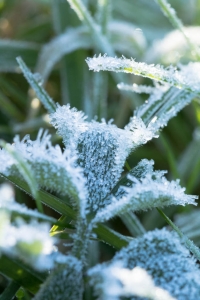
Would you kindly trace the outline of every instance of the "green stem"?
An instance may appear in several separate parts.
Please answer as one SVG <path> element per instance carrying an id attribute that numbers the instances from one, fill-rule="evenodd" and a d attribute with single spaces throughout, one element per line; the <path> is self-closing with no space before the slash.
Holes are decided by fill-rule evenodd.
<path id="1" fill-rule="evenodd" d="M 67 205 L 66 201 L 62 200 L 59 198 L 50 194 L 44 190 L 40 189 L 38 192 L 38 195 L 41 202 L 55 210 L 62 215 L 63 215 L 67 216 L 73 220 L 77 220 L 77 213 L 68 205 Z M 100 224 L 94 229 L 93 228 L 93 232 L 97 234 L 98 238 L 99 239 L 104 242 L 107 243 L 115 248 L 120 249 L 128 244 L 128 239 L 125 237 L 119 234 L 113 230 L 104 225 Z M 30 188 L 26 182 L 21 179 L 18 178 L 13 176 L 8 176 L 8 177 L 1 174 L 0 173 L 1 176 L 10 181 L 19 188 L 33 197 Z"/>
<path id="2" fill-rule="evenodd" d="M 19 283 L 18 283 L 14 281 L 10 281 L 10 282 L 6 288 L 0 296 L 0 300 L 8 300 L 13 299 L 16 293 L 20 287 Z"/>

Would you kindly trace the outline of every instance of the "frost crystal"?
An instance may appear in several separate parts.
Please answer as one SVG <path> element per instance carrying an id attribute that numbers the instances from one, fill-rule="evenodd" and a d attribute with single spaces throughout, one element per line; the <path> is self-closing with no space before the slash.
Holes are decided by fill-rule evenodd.
<path id="1" fill-rule="evenodd" d="M 99 123 L 95 121 L 89 122 L 85 120 L 86 118 L 82 112 L 79 112 L 67 105 L 68 106 L 57 106 L 56 112 L 51 115 L 51 122 L 58 130 L 58 134 L 62 136 L 66 147 L 72 149 L 76 150 L 78 158 L 77 162 L 84 170 L 84 175 L 87 181 L 87 186 L 89 194 L 89 203 L 90 209 L 94 210 L 106 204 L 105 199 L 117 182 L 121 175 L 125 161 L 130 152 L 139 145 L 143 144 L 152 139 L 155 135 L 143 122 L 139 117 L 133 117 L 129 124 L 125 128 L 125 130 L 120 129 L 111 123 L 107 124 L 103 121 Z"/>
<path id="2" fill-rule="evenodd" d="M 169 232 L 165 229 L 160 230 L 156 230 L 147 233 L 143 236 L 133 240 L 127 247 L 118 252 L 110 263 L 96 266 L 90 271 L 90 275 L 95 276 L 92 280 L 97 282 L 97 292 L 101 295 L 101 288 L 102 284 L 105 284 L 106 274 L 106 270 L 113 268 L 117 265 L 123 268 L 128 268 L 130 271 L 136 267 L 139 267 L 147 271 L 154 281 L 155 285 L 167 291 L 178 300 L 195 300 L 199 299 L 200 291 L 200 271 L 194 260 L 190 255 L 189 251 L 181 244 L 179 239 L 176 235 Z M 111 285 L 114 279 L 110 279 L 105 285 L 110 289 L 109 282 Z M 131 299 L 141 299 L 137 297 L 131 297 Z M 117 272 L 112 277 L 117 278 Z M 118 289 L 122 287 L 118 283 Z M 144 277 L 144 287 L 145 285 L 145 275 Z M 113 300 L 119 298 L 110 298 Z M 161 297 L 158 299 L 166 299 Z M 122 276 L 123 272 L 119 275 Z"/>
<path id="3" fill-rule="evenodd" d="M 97 266 L 88 271 L 88 273 L 91 278 L 90 282 L 95 288 L 97 295 L 100 294 L 99 300 L 120 300 L 122 296 L 128 297 L 135 296 L 141 297 L 145 297 L 145 299 L 161 300 L 176 300 L 170 296 L 169 293 L 161 288 L 155 286 L 153 281 L 150 275 L 143 269 L 139 267 L 136 267 L 131 270 L 121 267 L 119 262 L 108 267 Z"/>
<path id="4" fill-rule="evenodd" d="M 142 76 L 150 78 L 160 82 L 166 82 L 173 86 L 180 88 L 185 88 L 191 91 L 200 91 L 200 83 L 199 76 L 194 78 L 195 82 L 189 79 L 189 70 L 193 71 L 195 69 L 199 69 L 200 63 L 190 63 L 187 67 L 187 75 L 182 66 L 179 71 L 175 68 L 171 66 L 165 69 L 163 66 L 151 64 L 151 65 L 141 62 L 137 62 L 133 59 L 126 59 L 125 57 L 119 58 L 108 57 L 107 55 L 101 56 L 101 54 L 97 57 L 89 58 L 88 57 L 86 61 L 89 67 L 89 69 L 98 72 L 101 70 L 104 71 L 109 71 L 131 73 Z"/>
<path id="5" fill-rule="evenodd" d="M 34 298 L 34 300 L 61 300 L 65 299 L 74 300 L 82 300 L 83 287 L 82 282 L 82 265 L 79 260 L 72 256 L 67 256 L 65 263 L 58 264 L 56 268 L 52 271 L 46 281 L 41 288 Z"/>
<path id="6" fill-rule="evenodd" d="M 118 191 L 115 192 L 116 197 L 117 198 L 113 197 L 112 201 L 108 206 L 97 213 L 95 220 L 97 222 L 102 222 L 111 218 L 116 215 L 130 211 L 130 210 L 135 211 L 145 210 L 157 207 L 161 207 L 173 205 L 182 205 L 191 204 L 196 205 L 195 200 L 199 197 L 191 195 L 185 195 L 185 188 L 182 188 L 179 184 L 179 180 L 169 182 L 164 176 L 167 171 L 152 171 L 152 162 L 150 162 L 148 172 L 146 171 L 139 179 L 130 175 L 129 174 L 128 180 L 128 184 L 125 186 L 120 186 Z M 148 165 L 146 159 L 139 164 L 139 169 L 146 165 Z"/>
<path id="7" fill-rule="evenodd" d="M 27 135 L 20 143 L 18 136 L 15 138 L 12 147 L 19 152 L 31 167 L 34 173 L 38 185 L 48 190 L 54 191 L 63 195 L 69 195 L 77 203 L 72 202 L 75 206 L 81 200 L 81 213 L 84 217 L 87 194 L 87 191 L 85 187 L 85 180 L 82 173 L 82 169 L 75 165 L 76 157 L 73 152 L 73 157 L 69 150 L 67 150 L 62 154 L 61 148 L 57 145 L 53 147 L 50 141 L 50 135 L 44 133 L 42 137 L 42 131 L 41 129 L 35 141 L 31 141 Z M 16 167 L 17 163 L 3 148 L 0 152 L 0 172 L 6 176 L 18 174 Z"/>

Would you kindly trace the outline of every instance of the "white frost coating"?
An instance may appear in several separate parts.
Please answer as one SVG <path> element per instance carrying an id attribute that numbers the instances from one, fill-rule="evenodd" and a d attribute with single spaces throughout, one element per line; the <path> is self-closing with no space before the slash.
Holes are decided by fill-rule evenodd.
<path id="1" fill-rule="evenodd" d="M 184 206 L 188 204 L 196 205 L 195 200 L 199 197 L 185 194 L 185 188 L 182 188 L 179 184 L 179 180 L 169 182 L 164 176 L 167 171 L 151 171 L 145 174 L 146 175 L 138 179 L 132 176 L 129 177 L 130 184 L 129 182 L 130 187 L 124 186 L 120 186 L 122 198 L 116 197 L 118 198 L 113 197 L 112 202 L 104 209 L 98 212 L 93 222 L 103 222 L 117 215 L 131 211 L 138 211 L 150 209 L 157 207 L 163 207 L 173 205 L 180 205 Z"/>
<path id="2" fill-rule="evenodd" d="M 57 145 L 53 147 L 50 141 L 50 136 L 45 132 L 42 137 L 42 130 L 40 130 L 37 138 L 35 141 L 31 141 L 27 135 L 21 142 L 18 137 L 15 137 L 12 147 L 21 154 L 26 161 L 30 164 L 35 176 L 38 185 L 48 190 L 55 191 L 63 195 L 69 195 L 73 200 L 72 204 L 77 205 L 80 209 L 83 218 L 85 215 L 85 211 L 87 195 L 87 191 L 85 185 L 85 178 L 84 180 L 82 169 L 76 165 L 77 158 L 75 154 L 70 152 L 69 149 L 62 153 L 61 148 Z M 0 172 L 6 176 L 18 174 L 15 166 L 17 162 L 4 150 L 0 150 Z"/>
<path id="3" fill-rule="evenodd" d="M 168 90 L 170 86 L 167 84 L 161 85 L 155 82 L 155 86 L 139 85 L 134 83 L 133 85 L 129 85 L 122 82 L 117 85 L 118 89 L 123 90 L 135 92 L 139 94 L 143 93 L 148 94 L 153 94 L 151 95 L 159 94 L 159 99 L 162 95 L 162 94 Z"/>
<path id="4" fill-rule="evenodd" d="M 64 261 L 58 262 L 58 264 L 41 287 L 38 293 L 35 295 L 34 300 L 60 300 L 64 299 L 69 300 L 82 300 L 83 288 L 82 269 L 83 267 L 81 261 L 74 257 L 70 255 L 64 257 Z"/>
<path id="5" fill-rule="evenodd" d="M 194 84 L 191 79 L 188 83 L 188 79 L 189 79 L 185 72 L 182 66 L 179 72 L 176 68 L 171 66 L 165 69 L 163 66 L 151 64 L 151 65 L 141 62 L 137 62 L 133 59 L 126 59 L 125 57 L 119 58 L 115 57 L 115 58 L 105 55 L 101 56 L 101 53 L 98 57 L 94 56 L 93 58 L 87 58 L 86 61 L 89 67 L 89 69 L 97 72 L 101 71 L 109 71 L 130 73 L 153 79 L 157 81 L 170 83 L 169 84 L 178 88 L 184 88 L 188 89 L 192 91 L 200 91 L 200 83 L 199 78 L 197 79 L 195 78 Z M 188 74 L 190 74 L 189 72 L 196 68 L 200 63 L 190 63 L 187 67 Z M 195 67 L 192 65 L 195 64 Z"/>
<path id="6" fill-rule="evenodd" d="M 21 219 L 15 226 L 10 223 L 10 217 L 9 213 L 5 211 L 1 211 L 0 215 L 1 219 L 0 228 L 0 251 L 9 255 L 13 257 L 16 257 L 22 260 L 26 263 L 31 265 L 34 268 L 41 271 L 46 270 L 53 267 L 54 261 L 50 256 L 54 251 L 54 246 L 55 238 L 51 238 L 49 235 L 50 225 L 43 223 L 43 224 L 33 221 L 29 224 L 24 223 Z"/>
<path id="7" fill-rule="evenodd" d="M 95 290 L 98 296 L 103 300 L 108 298 L 103 298 L 106 292 L 103 287 L 107 287 L 110 292 L 110 285 L 115 284 L 119 291 L 121 287 L 120 282 L 116 280 L 118 272 L 113 272 L 113 276 L 110 276 L 109 271 L 110 269 L 118 267 L 130 270 L 130 275 L 133 268 L 139 267 L 145 270 L 154 281 L 154 285 L 169 292 L 171 296 L 178 300 L 195 300 L 199 299 L 200 291 L 200 271 L 198 266 L 195 261 L 191 256 L 189 251 L 181 244 L 180 240 L 176 234 L 168 232 L 166 229 L 159 230 L 155 230 L 147 233 L 142 236 L 131 241 L 128 246 L 119 251 L 114 257 L 111 262 L 96 266 L 89 271 L 89 275 L 91 276 L 92 284 L 95 284 L 96 288 Z M 145 283 L 146 275 L 144 275 L 143 283 L 144 281 L 143 289 L 144 291 L 146 286 Z M 122 299 L 114 297 L 108 300 L 112 300 Z M 118 277 L 123 276 L 123 270 L 121 271 Z M 135 300 L 139 298 L 134 296 L 130 299 Z M 156 299 L 162 300 L 165 299 L 164 296 Z M 127 278 L 129 283 L 130 276 L 123 278 Z M 125 277 L 129 273 L 126 271 Z"/>
<path id="8" fill-rule="evenodd" d="M 156 287 L 150 275 L 143 269 L 139 267 L 136 267 L 131 270 L 121 267 L 119 262 L 106 268 L 101 268 L 100 265 L 88 271 L 89 276 L 91 277 L 91 284 L 95 283 L 95 277 L 102 276 L 102 282 L 97 284 L 95 288 L 97 290 L 99 289 L 102 293 L 99 300 L 120 300 L 122 296 L 129 297 L 133 296 L 144 297 L 148 299 L 157 300 L 175 300 L 175 298 L 171 297 L 169 293 L 165 290 L 159 287 Z M 93 275 L 94 279 L 92 279 Z"/>
<path id="9" fill-rule="evenodd" d="M 145 126 L 145 125 L 141 118 L 133 117 L 131 121 L 124 130 L 118 128 L 110 122 L 107 125 L 103 119 L 101 123 L 95 121 L 87 122 L 84 114 L 73 108 L 71 110 L 69 105 L 60 107 L 59 104 L 55 113 L 51 114 L 51 122 L 54 127 L 58 129 L 58 134 L 62 136 L 66 148 L 73 149 L 77 154 L 78 159 L 77 162 L 83 168 L 85 177 L 87 181 L 86 185 L 89 193 L 89 203 L 90 209 L 96 211 L 98 208 L 107 204 L 106 198 L 119 179 L 121 175 L 125 161 L 131 151 L 140 145 L 145 143 L 155 137 L 155 133 Z"/>

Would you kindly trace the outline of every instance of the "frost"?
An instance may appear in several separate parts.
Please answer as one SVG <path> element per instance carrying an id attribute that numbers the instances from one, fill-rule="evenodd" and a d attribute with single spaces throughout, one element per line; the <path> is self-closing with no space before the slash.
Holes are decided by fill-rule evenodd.
<path id="1" fill-rule="evenodd" d="M 47 279 L 41 287 L 41 288 L 34 298 L 34 300 L 61 300 L 65 299 L 74 300 L 82 300 L 83 287 L 82 280 L 82 265 L 79 260 L 72 256 L 67 256 L 64 263 L 58 263 L 57 267 L 52 271 Z"/>
<path id="2" fill-rule="evenodd" d="M 167 171 L 151 171 L 152 164 L 150 161 L 149 167 L 149 171 L 139 178 L 129 175 L 128 180 L 129 178 L 128 186 L 120 186 L 119 190 L 115 193 L 117 198 L 113 197 L 110 204 L 106 208 L 99 211 L 95 217 L 94 222 L 102 222 L 107 220 L 117 215 L 131 211 L 136 211 L 145 210 L 157 207 L 163 207 L 173 205 L 180 205 L 184 206 L 187 204 L 191 204 L 196 205 L 195 200 L 199 197 L 191 195 L 185 195 L 185 188 L 182 188 L 179 184 L 179 180 L 169 182 L 164 176 Z M 146 159 L 145 161 L 140 163 L 140 169 L 143 165 L 147 165 Z"/>
<path id="3" fill-rule="evenodd" d="M 120 267 L 120 263 L 117 263 L 103 269 L 100 265 L 88 271 L 88 275 L 92 278 L 90 281 L 91 285 L 95 285 L 95 289 L 96 293 L 102 295 L 97 299 L 104 300 L 120 300 L 122 296 L 128 297 L 135 296 L 141 297 L 145 297 L 145 299 L 161 300 L 176 300 L 170 296 L 169 293 L 161 288 L 155 286 L 153 281 L 150 275 L 143 269 L 139 267 L 136 267 L 131 270 L 124 268 Z"/>
<path id="4" fill-rule="evenodd" d="M 120 83 L 116 86 L 121 90 L 123 90 L 135 92 L 139 94 L 143 93 L 148 94 L 150 94 L 154 96 L 157 96 L 158 100 L 162 95 L 163 93 L 169 89 L 169 85 L 167 84 L 163 85 L 155 84 L 155 86 L 139 85 L 138 85 L 134 83 L 133 85 L 129 85 L 124 83 Z"/>
<path id="5" fill-rule="evenodd" d="M 102 265 L 98 265 L 90 270 L 90 276 L 93 276 L 92 280 L 96 285 L 96 291 L 100 297 L 101 297 L 102 289 L 106 287 L 109 291 L 114 292 L 111 288 L 112 284 L 116 282 L 118 290 L 123 288 L 119 280 L 116 279 L 118 272 L 114 272 L 112 277 L 108 272 L 118 266 L 123 268 L 118 277 L 123 276 L 123 270 L 125 267 L 125 275 L 127 276 L 127 268 L 130 270 L 129 275 L 131 274 L 131 270 L 137 267 L 141 268 L 147 271 L 148 275 L 152 277 L 155 286 L 163 289 L 169 292 L 171 296 L 178 300 L 195 300 L 199 298 L 200 292 L 200 271 L 194 260 L 190 255 L 189 251 L 181 244 L 179 238 L 174 234 L 169 232 L 165 229 L 159 230 L 156 229 L 130 242 L 128 246 L 117 253 L 110 263 L 105 263 Z M 129 286 L 130 275 L 129 277 L 124 277 L 124 282 Z M 144 274 L 143 291 L 145 291 L 145 282 L 146 277 Z M 131 297 L 131 299 L 141 299 L 137 297 Z M 111 298 L 109 299 L 116 300 L 120 298 Z M 158 299 L 166 299 L 163 297 L 157 298 Z M 107 299 L 102 297 L 101 299 Z"/>
<path id="6" fill-rule="evenodd" d="M 62 136 L 66 148 L 73 149 L 77 152 L 78 162 L 79 166 L 84 169 L 84 175 L 87 181 L 86 185 L 89 193 L 89 208 L 95 211 L 99 207 L 106 205 L 105 199 L 117 182 L 121 175 L 125 161 L 130 152 L 140 145 L 145 143 L 156 136 L 144 123 L 141 118 L 133 117 L 128 125 L 123 130 L 110 123 L 106 124 L 104 120 L 100 123 L 95 121 L 87 122 L 84 114 L 67 105 L 68 106 L 57 106 L 56 112 L 51 115 L 51 122 L 54 127 L 58 129 L 58 134 Z"/>
<path id="7" fill-rule="evenodd" d="M 195 79 L 193 75 L 191 79 L 189 79 L 190 69 L 192 73 L 194 69 L 199 69 L 200 63 L 191 63 L 186 67 L 188 74 L 185 73 L 184 66 L 180 67 L 180 72 L 175 68 L 171 66 L 165 69 L 163 66 L 151 64 L 151 65 L 141 62 L 137 62 L 133 59 L 126 59 L 125 57 L 119 58 L 115 57 L 115 58 L 105 55 L 101 56 L 101 53 L 98 57 L 94 56 L 93 58 L 87 58 L 86 61 L 89 67 L 89 69 L 97 72 L 101 71 L 109 71 L 130 73 L 144 77 L 147 77 L 154 80 L 161 82 L 167 83 L 178 88 L 184 88 L 194 92 L 196 91 L 199 92 L 200 88 L 200 83 L 199 76 L 195 77 Z M 192 78 L 196 81 L 193 84 Z"/>
<path id="8" fill-rule="evenodd" d="M 86 199 L 87 197 L 87 191 L 85 187 L 85 180 L 82 173 L 82 169 L 76 165 L 76 155 L 67 150 L 62 153 L 61 148 L 57 145 L 53 147 L 50 141 L 50 136 L 46 132 L 42 135 L 43 130 L 40 130 L 35 141 L 30 140 L 29 136 L 24 137 L 23 141 L 19 141 L 19 137 L 15 137 L 12 147 L 19 152 L 31 167 L 39 186 L 51 191 L 54 191 L 63 195 L 69 195 L 72 199 L 72 203 L 80 208 L 83 218 L 85 214 Z M 1 173 L 7 176 L 11 175 L 15 175 L 19 176 L 16 166 L 17 162 L 3 149 L 0 152 L 0 173 Z"/>
<path id="9" fill-rule="evenodd" d="M 0 251 L 12 257 L 16 257 L 21 260 L 30 265 L 35 269 L 42 271 L 53 267 L 54 262 L 51 255 L 54 251 L 54 238 L 50 238 L 49 233 L 50 226 L 46 223 L 41 224 L 35 221 L 33 221 L 29 224 L 24 223 L 21 219 L 17 221 L 15 225 L 10 223 L 10 217 L 9 213 L 5 211 L 1 211 L 0 238 Z M 4 222 L 1 221 L 4 220 Z"/>

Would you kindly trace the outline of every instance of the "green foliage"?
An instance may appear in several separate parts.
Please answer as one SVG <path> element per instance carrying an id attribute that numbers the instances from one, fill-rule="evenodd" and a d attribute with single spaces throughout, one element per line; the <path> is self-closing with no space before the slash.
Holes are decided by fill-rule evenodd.
<path id="1" fill-rule="evenodd" d="M 179 300 L 198 299 L 200 292 L 199 280 L 200 240 L 198 209 L 191 209 L 190 205 L 197 205 L 200 179 L 199 134 L 200 112 L 199 106 L 200 84 L 199 1 L 137 0 L 133 1 L 123 0 L 53 0 L 48 0 L 0 1 L 0 211 L 0 274 L 0 299 L 72 299 L 96 299 L 109 300 L 132 299 Z M 167 224 L 174 230 L 176 235 L 163 228 Z"/>

